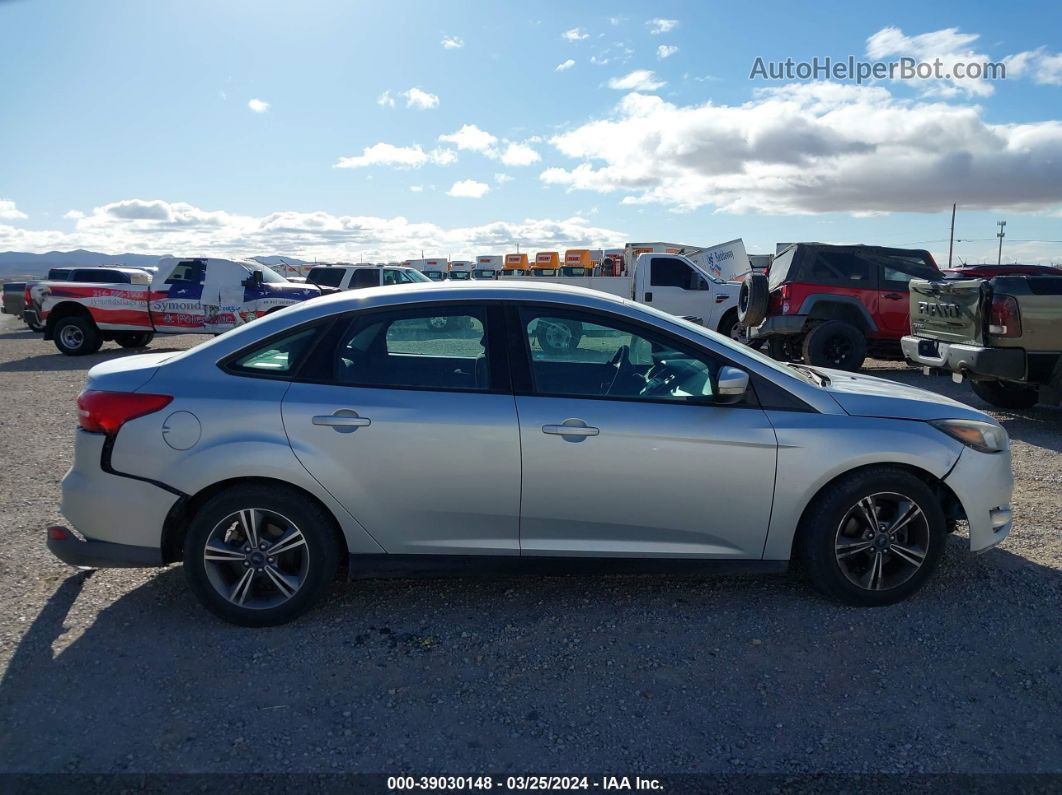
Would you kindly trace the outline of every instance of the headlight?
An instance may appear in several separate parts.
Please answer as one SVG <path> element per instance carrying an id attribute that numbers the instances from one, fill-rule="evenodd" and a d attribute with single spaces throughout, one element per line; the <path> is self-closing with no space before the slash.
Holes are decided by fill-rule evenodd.
<path id="1" fill-rule="evenodd" d="M 979 421 L 954 419 L 931 421 L 930 424 L 960 442 L 980 452 L 989 453 L 1001 452 L 1007 449 L 1009 444 L 1009 438 L 1005 430 L 997 425 Z"/>

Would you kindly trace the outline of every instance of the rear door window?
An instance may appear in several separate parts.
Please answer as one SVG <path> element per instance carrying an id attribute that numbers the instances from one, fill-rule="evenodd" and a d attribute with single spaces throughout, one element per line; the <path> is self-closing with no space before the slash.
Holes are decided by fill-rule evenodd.
<path id="1" fill-rule="evenodd" d="M 166 279 L 165 284 L 202 284 L 205 276 L 205 263 L 198 261 L 184 261 L 178 263 L 168 278 Z"/>
<path id="2" fill-rule="evenodd" d="M 380 285 L 380 278 L 379 271 L 372 269 L 363 269 L 354 270 L 350 283 L 350 289 L 357 289 L 378 286 Z"/>
<path id="3" fill-rule="evenodd" d="M 820 250 L 814 254 L 812 260 L 804 270 L 802 278 L 814 283 L 864 288 L 876 286 L 874 269 L 870 260 L 857 252 L 838 250 Z"/>
<path id="4" fill-rule="evenodd" d="M 343 277 L 345 270 L 341 268 L 329 268 L 312 268 L 307 276 L 307 281 L 318 286 L 325 287 L 339 287 Z"/>

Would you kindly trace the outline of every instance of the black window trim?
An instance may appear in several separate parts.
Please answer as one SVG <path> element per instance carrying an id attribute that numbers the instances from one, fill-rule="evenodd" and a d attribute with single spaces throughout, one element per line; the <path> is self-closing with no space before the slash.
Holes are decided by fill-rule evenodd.
<path id="1" fill-rule="evenodd" d="M 718 351 L 646 322 L 596 308 L 544 301 L 518 302 L 506 301 L 506 314 L 509 364 L 514 396 L 574 400 L 598 400 L 631 403 L 712 408 L 756 409 L 764 411 L 789 411 L 803 413 L 818 413 L 814 408 L 789 391 Z M 588 314 L 644 332 L 645 336 L 677 341 L 679 349 L 686 348 L 720 360 L 720 366 L 733 366 L 748 372 L 750 377 L 751 400 L 743 404 L 718 404 L 708 400 L 677 401 L 664 398 L 652 398 L 539 392 L 534 389 L 531 371 L 531 353 L 526 332 L 520 318 L 519 309 L 574 314 Z M 768 381 L 774 389 L 783 391 L 793 403 L 792 407 L 764 406 L 755 387 L 759 381 Z"/>
<path id="2" fill-rule="evenodd" d="M 277 381 L 292 382 L 296 373 L 288 372 L 280 373 L 263 370 L 259 372 L 235 368 L 235 362 L 258 349 L 271 343 L 300 333 L 315 326 L 318 326 L 318 335 L 312 342 L 303 360 L 299 365 L 299 370 L 310 357 L 331 328 L 337 316 L 331 316 L 324 318 L 320 318 L 295 326 L 291 326 L 268 336 L 259 339 L 220 359 L 217 363 L 218 368 L 227 374 L 233 376 Z"/>

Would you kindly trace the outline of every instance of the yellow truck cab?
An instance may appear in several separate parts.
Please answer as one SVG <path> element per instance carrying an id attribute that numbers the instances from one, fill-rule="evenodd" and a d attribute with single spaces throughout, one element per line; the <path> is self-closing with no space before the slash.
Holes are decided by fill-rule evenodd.
<path id="1" fill-rule="evenodd" d="M 540 252 L 536 255 L 534 263 L 531 266 L 531 276 L 536 277 L 557 277 L 560 267 L 560 256 L 559 252 Z"/>
<path id="2" fill-rule="evenodd" d="M 561 270 L 561 275 L 566 276 L 590 276 L 594 274 L 593 270 L 594 266 L 591 249 L 572 249 L 565 252 L 564 260 Z"/>
<path id="3" fill-rule="evenodd" d="M 502 276 L 511 276 L 522 277 L 528 275 L 529 266 L 528 257 L 526 253 L 505 254 L 504 266 L 502 270 Z"/>

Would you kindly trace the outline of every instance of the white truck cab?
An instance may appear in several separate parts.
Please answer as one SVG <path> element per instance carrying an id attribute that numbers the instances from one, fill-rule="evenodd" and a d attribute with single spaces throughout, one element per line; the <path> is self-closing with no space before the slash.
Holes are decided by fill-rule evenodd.
<path id="1" fill-rule="evenodd" d="M 477 257 L 472 272 L 473 279 L 486 279 L 493 280 L 498 279 L 503 267 L 503 256 L 499 255 L 482 255 Z"/>

